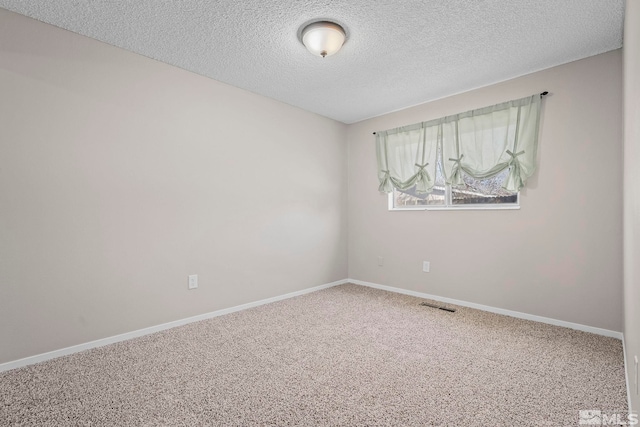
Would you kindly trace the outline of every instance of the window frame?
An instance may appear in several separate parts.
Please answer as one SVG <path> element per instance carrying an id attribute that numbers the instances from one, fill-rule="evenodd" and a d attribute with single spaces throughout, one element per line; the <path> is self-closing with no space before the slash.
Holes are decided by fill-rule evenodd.
<path id="1" fill-rule="evenodd" d="M 487 203 L 481 204 L 463 204 L 457 205 L 452 203 L 452 196 L 451 185 L 445 183 L 445 204 L 441 205 L 421 205 L 414 207 L 397 207 L 394 205 L 396 188 L 388 194 L 388 211 L 423 211 L 476 210 L 520 210 L 520 190 L 516 194 L 517 199 L 516 203 L 502 204 L 491 204 Z"/>

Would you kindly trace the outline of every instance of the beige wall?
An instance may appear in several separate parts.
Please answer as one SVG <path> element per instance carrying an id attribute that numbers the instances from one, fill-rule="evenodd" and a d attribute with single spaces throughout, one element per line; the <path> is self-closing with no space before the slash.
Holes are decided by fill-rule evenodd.
<path id="1" fill-rule="evenodd" d="M 339 123 L 0 9 L 0 363 L 346 278 L 346 126 Z M 187 291 L 187 274 L 199 274 L 200 288 Z"/>
<path id="2" fill-rule="evenodd" d="M 0 9 L 0 335 L 0 363 L 350 277 L 357 279 L 618 331 L 622 330 L 621 52 L 612 52 L 348 126 L 17 15 Z M 377 193 L 373 131 L 409 124 L 544 91 L 552 92 L 544 101 L 539 150 L 540 168 L 521 197 L 521 211 L 388 212 L 386 198 Z M 627 239 L 627 304 L 625 329 L 628 352 L 638 353 L 637 315 L 628 306 L 638 299 L 638 281 L 632 282 L 629 258 L 638 260 L 637 239 Z M 201 288 L 191 292 L 186 289 L 187 274 L 199 274 Z M 638 57 L 625 48 L 625 66 L 638 68 Z M 421 260 L 431 261 L 432 273 L 421 273 Z M 285 184 L 291 177 L 305 176 L 305 182 Z M 377 256 L 385 257 L 384 267 L 377 266 Z M 347 201 L 347 138 L 349 178 Z"/>
<path id="3" fill-rule="evenodd" d="M 636 393 L 635 378 L 634 356 L 640 357 L 640 280 L 640 2 L 636 0 L 628 0 L 626 4 L 624 39 L 624 161 L 625 168 L 624 183 L 624 293 L 625 306 L 624 330 L 631 403 L 633 410 L 640 411 L 640 396 Z"/>
<path id="4" fill-rule="evenodd" d="M 617 331 L 622 331 L 622 113 L 621 51 L 614 51 L 359 123 L 349 126 L 349 277 L 355 279 Z M 387 197 L 378 193 L 373 132 L 436 118 L 545 91 L 551 92 L 543 102 L 539 152 L 539 168 L 521 195 L 521 209 L 517 211 L 436 211 L 392 212 L 387 210 Z M 431 261 L 431 273 L 422 273 L 422 260 Z M 384 257 L 384 267 L 377 266 L 377 256 Z"/>

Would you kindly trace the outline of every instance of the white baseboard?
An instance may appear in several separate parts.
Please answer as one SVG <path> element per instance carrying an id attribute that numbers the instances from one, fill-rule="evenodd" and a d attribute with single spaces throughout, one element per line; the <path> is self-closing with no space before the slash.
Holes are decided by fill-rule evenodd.
<path id="1" fill-rule="evenodd" d="M 45 361 L 63 356 L 98 347 L 139 337 L 183 325 L 220 316 L 247 309 L 310 293 L 342 284 L 348 283 L 347 279 L 334 282 L 261 300 L 240 305 L 170 322 L 122 334 L 93 341 L 20 359 L 0 364 L 0 372 L 6 371 Z"/>
<path id="2" fill-rule="evenodd" d="M 623 335 L 622 341 L 623 347 L 624 365 L 626 385 L 627 393 L 628 407 L 628 411 L 629 413 L 633 413 L 631 401 L 631 391 L 628 372 L 627 356 L 625 340 Z"/>
<path id="3" fill-rule="evenodd" d="M 310 293 L 343 284 L 350 283 L 388 291 L 457 305 L 528 320 L 566 327 L 605 336 L 621 339 L 624 346 L 623 333 L 554 319 L 468 302 L 399 288 L 352 279 L 345 279 L 286 294 L 207 313 L 146 328 L 73 346 L 0 364 L 0 372 L 18 368 L 86 350 L 150 334 L 175 327 L 203 320 L 294 297 Z M 626 367 L 626 353 L 625 355 L 625 369 Z M 629 389 L 627 377 L 627 391 Z"/>
<path id="4" fill-rule="evenodd" d="M 565 327 L 595 334 L 619 339 L 623 340 L 623 334 L 620 332 L 589 326 L 560 320 L 519 312 L 463 301 L 399 288 L 368 282 L 352 279 L 348 279 L 347 282 L 359 285 L 422 298 L 428 299 L 461 306 L 509 316 L 522 319 L 529 320 Z"/>

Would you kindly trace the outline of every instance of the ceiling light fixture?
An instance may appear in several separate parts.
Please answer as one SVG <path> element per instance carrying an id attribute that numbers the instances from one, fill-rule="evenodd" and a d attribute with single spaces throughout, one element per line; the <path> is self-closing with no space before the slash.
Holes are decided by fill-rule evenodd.
<path id="1" fill-rule="evenodd" d="M 326 21 L 317 21 L 306 26 L 302 29 L 301 36 L 301 41 L 310 52 L 315 55 L 325 57 L 335 54 L 342 46 L 346 38 L 346 34 L 342 26 L 332 22 Z"/>

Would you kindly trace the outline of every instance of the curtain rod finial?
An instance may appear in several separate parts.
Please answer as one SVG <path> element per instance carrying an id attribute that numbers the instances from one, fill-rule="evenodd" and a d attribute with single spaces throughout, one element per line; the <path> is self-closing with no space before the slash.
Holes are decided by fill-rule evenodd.
<path id="1" fill-rule="evenodd" d="M 549 92 L 548 91 L 544 91 L 540 93 L 540 97 L 542 97 L 548 95 Z"/>

